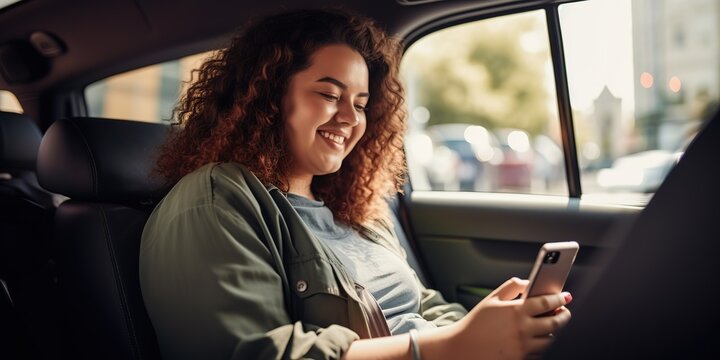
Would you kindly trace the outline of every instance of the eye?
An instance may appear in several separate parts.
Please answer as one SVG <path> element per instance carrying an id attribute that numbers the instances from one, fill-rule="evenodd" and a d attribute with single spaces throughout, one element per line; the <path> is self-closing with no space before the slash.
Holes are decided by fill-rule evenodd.
<path id="1" fill-rule="evenodd" d="M 367 108 L 367 105 L 357 104 L 355 107 L 356 111 L 361 112 L 365 112 Z"/>
<path id="2" fill-rule="evenodd" d="M 328 101 L 335 102 L 339 101 L 339 97 L 333 94 L 327 93 L 317 93 L 326 99 Z"/>

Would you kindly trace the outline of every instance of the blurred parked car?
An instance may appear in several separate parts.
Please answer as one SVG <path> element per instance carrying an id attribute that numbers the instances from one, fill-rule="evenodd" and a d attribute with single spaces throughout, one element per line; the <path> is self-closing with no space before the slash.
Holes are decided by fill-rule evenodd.
<path id="1" fill-rule="evenodd" d="M 656 191 L 672 168 L 678 161 L 683 153 L 682 151 L 676 152 L 672 152 L 665 150 L 649 150 L 621 157 L 615 160 L 610 168 L 600 169 L 597 174 L 597 182 L 600 187 L 610 191 L 622 191 L 643 192 L 647 193 Z"/>
<path id="2" fill-rule="evenodd" d="M 494 169 L 492 168 L 502 160 L 498 142 L 494 135 L 482 126 L 462 123 L 431 125 L 426 130 L 434 145 L 434 159 L 429 165 L 428 173 L 432 184 L 433 178 L 437 179 L 441 176 L 448 176 L 445 172 L 436 170 L 445 167 L 440 164 L 453 157 L 446 152 L 449 150 L 456 154 L 459 159 L 453 171 L 457 179 L 459 190 L 463 191 L 486 190 L 495 188 Z"/>
<path id="3" fill-rule="evenodd" d="M 430 182 L 434 189 L 451 189 L 446 186 L 448 179 L 447 171 L 454 171 L 459 190 L 464 191 L 483 190 L 487 191 L 500 190 L 530 190 L 533 173 L 534 150 L 531 145 L 528 133 L 517 129 L 506 128 L 489 131 L 484 126 L 461 123 L 430 125 L 426 131 L 434 146 L 433 159 L 427 163 L 427 171 Z M 452 155 L 448 154 L 449 149 L 460 158 L 454 169 L 448 167 L 448 162 L 454 161 Z M 560 153 L 560 164 L 562 160 L 562 153 Z M 554 160 L 554 164 L 559 162 Z"/>
<path id="4" fill-rule="evenodd" d="M 533 147 L 534 153 L 533 162 L 532 177 L 538 181 L 543 190 L 548 190 L 555 186 L 565 186 L 565 173 L 563 153 L 562 148 L 553 140 L 548 136 L 540 134 L 534 137 L 533 142 Z"/>
<path id="5" fill-rule="evenodd" d="M 498 164 L 497 179 L 496 184 L 499 189 L 506 189 L 529 190 L 531 185 L 534 157 L 528 133 L 522 130 L 516 129 L 506 128 L 504 129 L 496 129 L 495 133 L 499 141 L 502 154 L 501 160 Z"/>

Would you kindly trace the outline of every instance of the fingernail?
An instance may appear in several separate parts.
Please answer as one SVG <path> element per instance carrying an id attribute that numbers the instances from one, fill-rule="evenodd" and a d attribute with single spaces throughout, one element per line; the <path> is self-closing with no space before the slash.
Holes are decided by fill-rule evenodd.
<path id="1" fill-rule="evenodd" d="M 572 295 L 568 292 L 563 292 L 563 296 L 565 301 L 565 304 L 569 304 L 572 300 L 573 299 Z"/>

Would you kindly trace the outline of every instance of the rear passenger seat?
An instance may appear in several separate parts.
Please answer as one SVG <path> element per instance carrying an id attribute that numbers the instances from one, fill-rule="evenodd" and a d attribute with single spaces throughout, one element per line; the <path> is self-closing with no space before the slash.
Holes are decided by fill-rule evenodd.
<path id="1" fill-rule="evenodd" d="M 70 118 L 55 121 L 46 132 L 41 144 L 38 159 L 39 182 L 45 187 L 70 198 L 59 206 L 55 214 L 54 241 L 58 250 L 58 267 L 63 329 L 63 358 L 74 359 L 160 359 L 153 328 L 144 307 L 139 284 L 139 245 L 143 227 L 155 204 L 167 190 L 161 179 L 150 176 L 155 157 L 168 132 L 168 125 L 97 118 Z"/>
<path id="2" fill-rule="evenodd" d="M 128 121 L 81 117 L 57 120 L 48 130 L 43 138 L 38 161 L 39 183 L 53 191 L 71 198 L 59 206 L 55 215 L 55 241 L 58 252 L 59 275 L 63 310 L 63 357 L 75 359 L 155 359 L 160 357 L 153 328 L 145 309 L 139 285 L 138 267 L 140 239 L 144 225 L 154 206 L 168 190 L 160 178 L 150 176 L 159 147 L 164 142 L 169 129 L 167 125 Z M 396 226 L 411 263 L 415 265 L 419 277 L 424 277 L 397 221 Z M 390 203 L 393 210 L 398 211 L 397 203 Z"/>
<path id="3" fill-rule="evenodd" d="M 29 116 L 0 111 L 0 277 L 6 286 L 2 289 L 6 298 L 3 306 L 8 317 L 0 321 L 4 333 L 3 340 L 14 339 L 4 350 L 10 353 L 0 354 L 0 358 L 48 358 L 52 356 L 52 345 L 56 334 L 52 334 L 54 328 L 55 279 L 50 241 L 52 224 L 55 208 L 52 194 L 38 186 L 35 165 L 42 134 Z M 33 346 L 31 339 L 37 339 L 43 346 Z M 39 349 L 47 349 L 47 353 L 41 354 Z M 11 326 L 9 318 L 16 320 Z"/>
<path id="4" fill-rule="evenodd" d="M 21 114 L 0 111 L 0 195 L 3 199 L 14 198 L 20 199 L 42 209 L 48 209 L 53 207 L 53 198 L 52 194 L 41 188 L 37 181 L 36 170 L 36 158 L 42 135 L 38 128 L 29 116 Z"/>

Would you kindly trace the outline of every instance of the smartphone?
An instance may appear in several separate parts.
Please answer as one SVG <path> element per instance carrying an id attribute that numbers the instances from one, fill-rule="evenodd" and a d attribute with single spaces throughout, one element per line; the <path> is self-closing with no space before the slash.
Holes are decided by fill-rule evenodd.
<path id="1" fill-rule="evenodd" d="M 527 289 L 522 295 L 522 299 L 535 296 L 560 293 L 563 289 L 565 283 L 576 256 L 579 249 L 579 243 L 572 241 L 567 242 L 559 242 L 545 243 L 540 250 L 537 257 L 529 277 L 529 283 Z"/>

